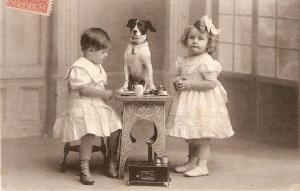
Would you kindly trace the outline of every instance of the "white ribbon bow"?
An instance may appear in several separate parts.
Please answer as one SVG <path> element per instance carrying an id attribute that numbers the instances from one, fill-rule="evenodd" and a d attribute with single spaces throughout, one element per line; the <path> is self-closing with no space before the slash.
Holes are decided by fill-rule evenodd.
<path id="1" fill-rule="evenodd" d="M 208 32 L 210 32 L 214 35 L 217 35 L 221 33 L 221 30 L 220 29 L 216 29 L 214 25 L 212 24 L 212 20 L 206 15 L 201 18 L 201 22 L 205 22 L 204 23 L 207 28 Z"/>

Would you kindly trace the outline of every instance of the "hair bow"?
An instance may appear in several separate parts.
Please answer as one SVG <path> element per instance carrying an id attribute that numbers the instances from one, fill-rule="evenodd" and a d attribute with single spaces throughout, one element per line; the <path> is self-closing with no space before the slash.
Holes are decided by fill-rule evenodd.
<path id="1" fill-rule="evenodd" d="M 209 33 L 210 31 L 213 35 L 217 35 L 221 33 L 221 30 L 216 28 L 215 27 L 213 24 L 211 19 L 206 15 L 201 18 L 201 23 L 204 23 L 208 31 Z"/>

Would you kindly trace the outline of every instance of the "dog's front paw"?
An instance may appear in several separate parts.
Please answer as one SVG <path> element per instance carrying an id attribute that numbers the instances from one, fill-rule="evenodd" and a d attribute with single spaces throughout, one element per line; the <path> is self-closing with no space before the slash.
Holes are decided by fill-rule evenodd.
<path id="1" fill-rule="evenodd" d="M 149 86 L 150 90 L 156 90 L 156 86 L 155 88 L 154 84 L 150 84 Z"/>
<path id="2" fill-rule="evenodd" d="M 122 87 L 116 91 L 119 93 L 123 93 L 126 92 L 126 88 Z"/>

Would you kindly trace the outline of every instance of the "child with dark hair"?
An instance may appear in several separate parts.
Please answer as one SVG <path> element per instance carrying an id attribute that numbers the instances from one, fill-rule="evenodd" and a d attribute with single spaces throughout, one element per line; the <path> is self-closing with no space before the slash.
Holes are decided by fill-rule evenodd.
<path id="1" fill-rule="evenodd" d="M 107 175 L 114 178 L 117 177 L 116 162 L 120 131 L 122 128 L 120 119 L 114 110 L 106 104 L 106 101 L 112 98 L 113 94 L 111 90 L 105 88 L 107 81 L 107 75 L 102 65 L 108 54 L 108 49 L 110 48 L 111 42 L 110 38 L 106 32 L 99 28 L 90 28 L 82 34 L 80 43 L 83 54 L 83 56 L 74 62 L 71 66 L 65 78 L 68 82 L 69 91 L 68 100 L 68 105 L 67 109 L 56 121 L 54 128 L 54 135 L 60 136 L 63 142 L 72 142 L 80 139 L 79 159 L 80 157 L 80 180 L 83 184 L 88 185 L 94 184 L 95 180 L 92 180 L 89 169 L 89 162 L 91 155 L 93 142 L 96 136 L 103 137 L 108 137 L 108 156 L 106 165 Z"/>
<path id="2" fill-rule="evenodd" d="M 187 49 L 188 55 L 184 57 L 179 57 L 175 65 L 178 70 L 178 76 L 174 81 L 174 85 L 176 92 L 168 117 L 166 126 L 169 130 L 169 135 L 175 137 L 185 139 L 188 144 L 188 153 L 189 158 L 188 162 L 175 168 L 175 171 L 184 173 L 185 176 L 191 177 L 208 175 L 207 160 L 209 159 L 210 147 L 209 142 L 211 138 L 225 138 L 234 135 L 226 107 L 227 95 L 225 90 L 217 78 L 222 68 L 218 61 L 214 60 L 211 56 L 216 51 L 216 46 L 217 36 L 221 31 L 215 28 L 211 20 L 206 15 L 200 20 L 196 21 L 193 25 L 188 26 L 185 30 L 181 40 L 182 45 Z"/>

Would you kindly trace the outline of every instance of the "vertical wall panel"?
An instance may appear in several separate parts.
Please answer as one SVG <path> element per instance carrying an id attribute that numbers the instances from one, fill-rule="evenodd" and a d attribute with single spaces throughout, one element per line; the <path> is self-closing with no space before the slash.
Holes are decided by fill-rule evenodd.
<path id="1" fill-rule="evenodd" d="M 3 25 L 4 19 L 3 21 L 4 15 L 4 10 L 5 12 L 3 5 L 4 7 L 4 1 L 0 1 L 0 67 L 1 71 L 0 72 L 0 76 L 1 76 L 4 66 L 4 29 Z"/>
<path id="2" fill-rule="evenodd" d="M 1 68 L 0 83 L 1 93 L 0 97 L 1 105 L 1 130 L 3 138 L 10 137 L 17 137 L 41 135 L 44 132 L 46 99 L 46 66 L 48 59 L 47 57 L 49 49 L 48 45 L 48 31 L 47 19 L 41 19 L 41 16 L 34 14 L 18 10 L 10 9 L 5 6 L 3 1 L 1 1 L 0 22 L 0 56 Z"/>
<path id="3" fill-rule="evenodd" d="M 20 90 L 20 95 L 19 99 L 20 105 L 19 113 L 20 121 L 29 121 L 40 120 L 41 118 L 42 111 L 41 108 L 42 104 L 41 101 L 42 96 L 41 93 L 42 93 L 40 88 L 36 88 L 30 87 L 32 88 L 26 87 L 21 87 Z"/>
<path id="4" fill-rule="evenodd" d="M 12 67 L 26 67 L 29 65 L 34 65 L 39 64 L 40 46 L 40 35 L 41 31 L 40 26 L 40 17 L 38 16 L 10 9 L 6 9 L 5 22 L 4 29 L 6 34 L 4 43 L 5 47 L 5 55 L 7 67 L 11 68 Z"/>
<path id="5" fill-rule="evenodd" d="M 48 51 L 49 49 L 42 47 L 41 44 L 42 41 L 41 36 L 43 34 L 41 16 L 34 14 L 8 8 L 4 7 L 3 24 L 3 32 L 2 36 L 3 40 L 3 58 L 5 63 L 3 63 L 3 70 L 1 78 L 9 79 L 11 78 L 44 77 L 46 67 L 45 63 L 41 57 L 41 56 L 45 55 L 41 51 Z"/>
<path id="6" fill-rule="evenodd" d="M 0 108 L 1 106 L 0 111 L 0 119 L 1 123 L 6 121 L 6 105 L 7 93 L 6 88 L 1 88 L 0 91 Z"/>

